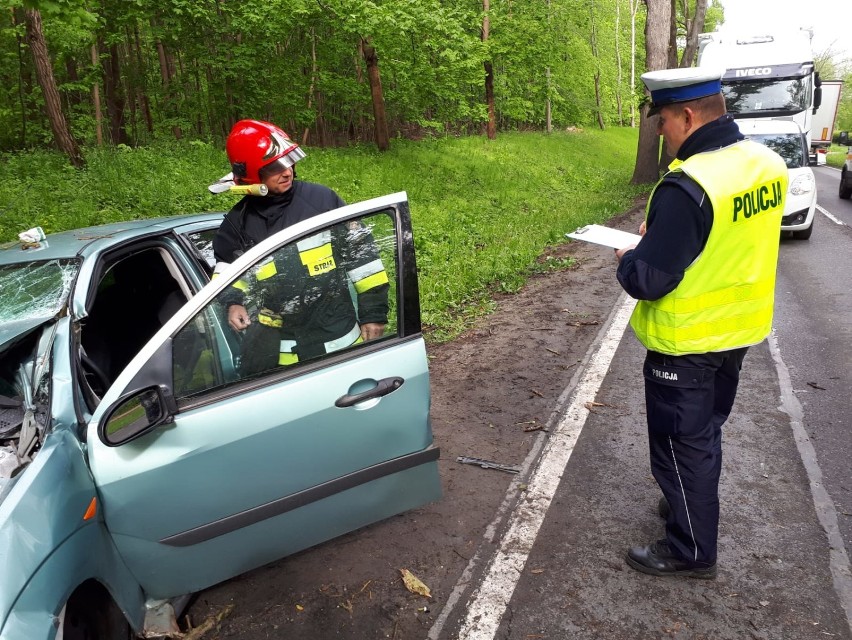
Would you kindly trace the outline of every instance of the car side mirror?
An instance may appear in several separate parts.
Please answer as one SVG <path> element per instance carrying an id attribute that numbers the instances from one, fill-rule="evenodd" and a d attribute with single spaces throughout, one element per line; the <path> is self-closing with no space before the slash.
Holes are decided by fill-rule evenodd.
<path id="1" fill-rule="evenodd" d="M 162 389 L 158 387 L 150 387 L 135 392 L 122 398 L 106 411 L 99 427 L 99 436 L 102 442 L 108 446 L 119 446 L 142 436 L 157 427 L 172 421 Z"/>

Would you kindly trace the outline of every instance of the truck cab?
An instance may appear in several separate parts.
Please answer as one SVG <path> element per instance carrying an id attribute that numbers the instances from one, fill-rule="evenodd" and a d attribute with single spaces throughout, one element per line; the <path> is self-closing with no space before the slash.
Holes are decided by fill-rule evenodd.
<path id="1" fill-rule="evenodd" d="M 793 120 L 810 142 L 813 116 L 821 101 L 820 81 L 814 69 L 814 58 L 811 46 L 811 30 L 800 29 L 761 35 L 746 35 L 723 31 L 701 34 L 699 38 L 698 66 L 713 66 L 726 69 L 721 83 L 728 111 L 738 119 L 755 118 Z"/>

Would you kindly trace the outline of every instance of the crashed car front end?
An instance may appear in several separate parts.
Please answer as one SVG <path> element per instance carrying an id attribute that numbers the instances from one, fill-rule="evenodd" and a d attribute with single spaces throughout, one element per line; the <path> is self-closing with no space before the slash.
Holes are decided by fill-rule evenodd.
<path id="1" fill-rule="evenodd" d="M 78 267 L 76 261 L 55 260 L 0 266 L 0 638 L 54 639 L 61 625 L 64 604 L 75 587 L 88 579 L 107 584 L 127 585 L 125 594 L 115 594 L 132 610 L 140 610 L 141 592 L 115 551 L 98 511 L 95 488 L 78 434 L 71 360 L 71 321 L 67 313 L 67 303 Z"/>
<path id="2" fill-rule="evenodd" d="M 0 499 L 8 492 L 8 486 L 35 457 L 43 444 L 48 424 L 50 397 L 50 357 L 56 329 L 56 319 L 63 314 L 77 270 L 77 262 L 69 260 L 51 260 L 43 262 L 31 262 L 0 266 L 0 391 Z"/>

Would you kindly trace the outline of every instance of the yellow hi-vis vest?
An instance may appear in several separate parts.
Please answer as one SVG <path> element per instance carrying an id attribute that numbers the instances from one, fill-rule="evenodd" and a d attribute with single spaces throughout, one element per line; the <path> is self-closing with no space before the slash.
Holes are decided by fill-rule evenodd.
<path id="1" fill-rule="evenodd" d="M 696 154 L 683 162 L 675 161 L 669 169 L 686 173 L 703 188 L 710 200 L 713 210 L 712 229 L 703 251 L 686 270 L 683 279 L 673 291 L 658 300 L 651 301 L 639 300 L 631 318 L 631 324 L 638 338 L 647 349 L 673 355 L 721 351 L 758 344 L 770 333 L 773 313 L 774 291 L 781 222 L 788 183 L 786 164 L 777 154 L 757 142 L 745 140 L 718 150 Z M 653 199 L 652 193 L 646 214 Z"/>

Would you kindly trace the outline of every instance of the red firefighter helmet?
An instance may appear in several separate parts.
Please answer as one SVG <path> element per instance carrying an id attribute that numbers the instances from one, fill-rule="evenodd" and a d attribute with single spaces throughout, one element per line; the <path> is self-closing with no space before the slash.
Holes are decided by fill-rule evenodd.
<path id="1" fill-rule="evenodd" d="M 306 155 L 294 141 L 292 141 L 286 132 L 271 123 L 255 120 L 241 120 L 233 126 L 226 143 L 226 151 L 237 184 L 260 184 L 265 176 L 272 175 L 292 166 Z"/>

